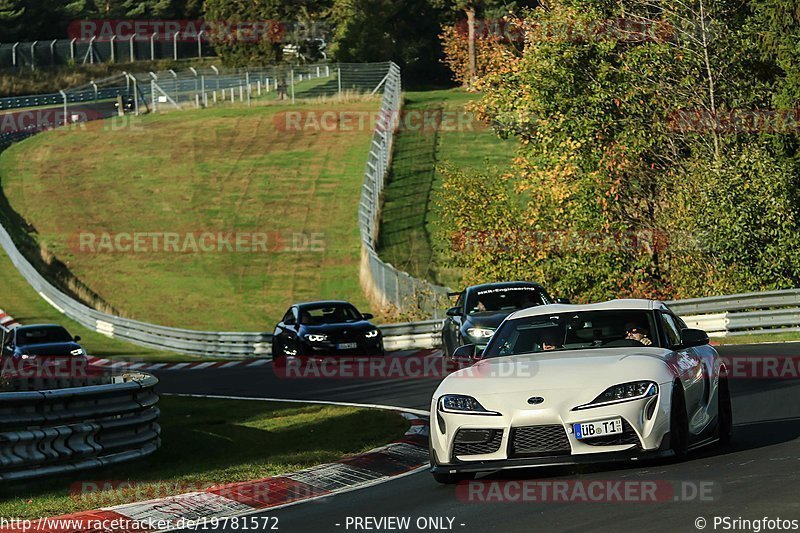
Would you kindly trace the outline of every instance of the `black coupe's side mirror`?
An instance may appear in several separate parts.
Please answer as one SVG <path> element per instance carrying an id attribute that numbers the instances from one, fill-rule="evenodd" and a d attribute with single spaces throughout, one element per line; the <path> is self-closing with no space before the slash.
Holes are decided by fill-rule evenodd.
<path id="1" fill-rule="evenodd" d="M 446 315 L 450 317 L 457 317 L 462 315 L 462 311 L 460 305 L 455 307 L 450 308 L 446 311 Z"/>
<path id="2" fill-rule="evenodd" d="M 374 315 L 370 313 L 363 313 L 362 316 L 365 320 L 369 320 L 374 318 Z"/>
<path id="3" fill-rule="evenodd" d="M 81 341 L 81 337 L 77 335 L 75 336 L 74 337 L 74 341 L 77 342 Z"/>
<path id="4" fill-rule="evenodd" d="M 681 346 L 685 348 L 707 345 L 710 341 L 708 335 L 705 331 L 698 329 L 686 328 L 681 331 Z"/>
<path id="5" fill-rule="evenodd" d="M 555 301 L 556 303 L 561 304 L 571 304 L 571 300 L 568 298 L 556 298 Z"/>
<path id="6" fill-rule="evenodd" d="M 458 347 L 453 353 L 453 360 L 461 360 L 472 361 L 480 359 L 482 354 L 483 350 L 478 349 L 477 345 L 471 344 Z"/>

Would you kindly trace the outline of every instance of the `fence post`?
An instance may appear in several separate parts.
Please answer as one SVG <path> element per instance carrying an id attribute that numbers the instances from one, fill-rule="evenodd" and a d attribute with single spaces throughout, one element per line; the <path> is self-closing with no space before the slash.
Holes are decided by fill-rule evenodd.
<path id="1" fill-rule="evenodd" d="M 338 73 L 337 78 L 338 76 L 338 93 L 341 98 L 342 94 L 342 81 L 341 72 L 341 68 L 340 65 L 337 69 Z"/>
<path id="2" fill-rule="evenodd" d="M 57 42 L 57 39 L 54 39 L 50 44 L 51 62 L 52 66 L 56 64 L 55 59 L 55 46 Z"/>
<path id="3" fill-rule="evenodd" d="M 155 61 L 154 44 L 154 40 L 157 34 L 157 31 L 150 36 L 150 45 L 151 57 L 151 61 Z"/>
<path id="4" fill-rule="evenodd" d="M 12 50 L 12 66 L 17 67 L 17 48 L 20 44 L 21 43 L 17 42 L 13 45 Z"/>
<path id="5" fill-rule="evenodd" d="M 59 92 L 61 95 L 63 99 L 64 124 L 65 126 L 67 125 L 68 115 L 68 107 L 67 96 L 64 90 L 60 90 Z"/>
<path id="6" fill-rule="evenodd" d="M 247 97 L 247 105 L 250 106 L 251 104 L 251 92 L 250 79 L 249 72 L 248 70 L 245 74 L 246 87 Z"/>
<path id="7" fill-rule="evenodd" d="M 178 31 L 177 30 L 173 38 L 173 58 L 176 62 L 178 59 L 178 49 L 177 45 L 180 32 Z"/>
<path id="8" fill-rule="evenodd" d="M 198 58 L 202 58 L 202 36 L 204 32 L 204 31 L 201 30 L 198 34 L 197 40 L 198 54 Z"/>
<path id="9" fill-rule="evenodd" d="M 110 59 L 111 63 L 115 63 L 115 43 L 116 35 L 112 35 L 110 39 Z"/>
<path id="10" fill-rule="evenodd" d="M 34 41 L 31 45 L 31 69 L 35 71 L 35 65 L 36 61 L 35 54 L 35 48 L 38 43 L 38 41 Z"/>
<path id="11" fill-rule="evenodd" d="M 203 96 L 203 106 L 206 107 L 208 106 L 208 100 L 205 87 L 205 76 L 201 74 L 201 93 Z"/>
<path id="12" fill-rule="evenodd" d="M 295 102 L 295 86 L 294 71 L 292 68 L 290 72 L 291 86 L 291 101 L 293 105 Z"/>

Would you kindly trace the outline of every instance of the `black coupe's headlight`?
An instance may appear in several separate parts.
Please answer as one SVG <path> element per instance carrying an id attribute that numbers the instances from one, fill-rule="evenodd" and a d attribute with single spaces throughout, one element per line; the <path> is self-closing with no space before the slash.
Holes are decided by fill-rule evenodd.
<path id="1" fill-rule="evenodd" d="M 310 342 L 323 342 L 327 340 L 327 335 L 323 334 L 309 334 L 304 337 Z"/>
<path id="2" fill-rule="evenodd" d="M 486 410 L 476 399 L 470 396 L 460 395 L 448 394 L 441 397 L 439 401 L 439 408 L 442 412 L 461 414 L 490 415 L 499 415 L 500 413 Z"/>
<path id="3" fill-rule="evenodd" d="M 379 331 L 377 329 L 373 329 L 375 330 L 368 331 L 365 335 L 366 338 L 375 338 L 379 335 Z"/>
<path id="4" fill-rule="evenodd" d="M 657 395 L 659 391 L 658 386 L 655 382 L 649 381 L 635 381 L 612 386 L 607 389 L 591 402 L 587 404 L 576 407 L 575 410 L 586 409 L 646 398 Z"/>

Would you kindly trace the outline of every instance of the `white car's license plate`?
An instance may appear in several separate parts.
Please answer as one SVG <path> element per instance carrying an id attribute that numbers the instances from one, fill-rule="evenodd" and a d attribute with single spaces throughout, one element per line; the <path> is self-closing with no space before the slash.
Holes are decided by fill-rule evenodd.
<path id="1" fill-rule="evenodd" d="M 357 343 L 341 343 L 337 345 L 337 349 L 344 350 L 349 349 L 353 349 L 357 348 Z"/>
<path id="2" fill-rule="evenodd" d="M 615 418 L 606 420 L 574 424 L 573 427 L 576 438 L 580 440 L 607 435 L 621 434 L 623 432 L 622 427 L 622 422 L 621 418 Z"/>

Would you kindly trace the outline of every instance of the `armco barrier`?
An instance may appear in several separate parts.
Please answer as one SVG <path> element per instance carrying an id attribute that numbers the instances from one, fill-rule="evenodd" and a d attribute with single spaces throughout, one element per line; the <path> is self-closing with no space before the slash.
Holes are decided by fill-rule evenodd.
<path id="1" fill-rule="evenodd" d="M 119 383 L 45 391 L 0 393 L 0 481 L 13 481 L 58 474 L 119 463 L 143 457 L 152 453 L 160 446 L 160 434 L 158 400 L 154 388 L 159 380 L 144 373 Z"/>
<path id="2" fill-rule="evenodd" d="M 749 293 L 672 301 L 667 304 L 691 326 L 703 329 L 711 336 L 719 337 L 752 334 L 800 331 L 800 288 L 756 293 Z"/>

